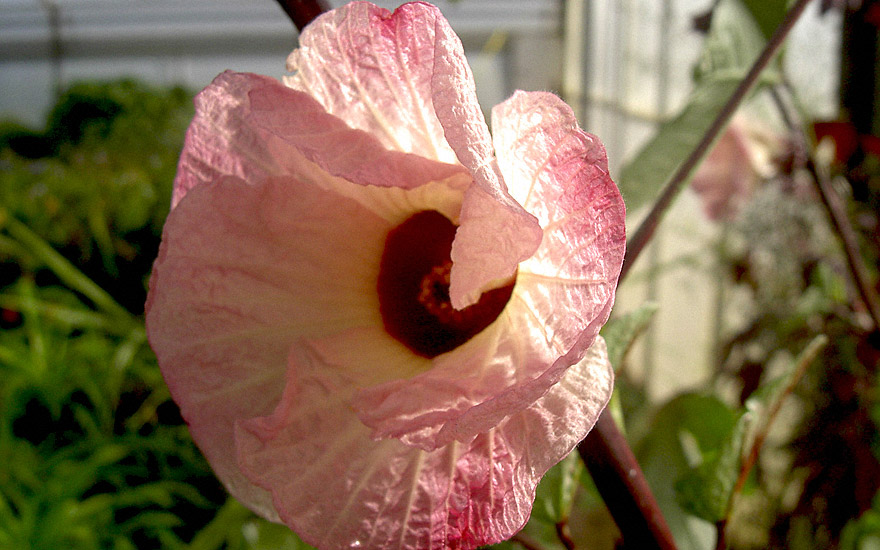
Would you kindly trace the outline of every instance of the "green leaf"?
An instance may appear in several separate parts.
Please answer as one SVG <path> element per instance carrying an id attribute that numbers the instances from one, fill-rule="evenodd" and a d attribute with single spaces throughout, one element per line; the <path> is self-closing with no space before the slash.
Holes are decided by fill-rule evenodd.
<path id="1" fill-rule="evenodd" d="M 766 38 L 770 37 L 782 21 L 786 13 L 790 2 L 787 0 L 741 0 L 752 16 Z"/>
<path id="2" fill-rule="evenodd" d="M 70 262 L 55 250 L 42 238 L 31 230 L 24 224 L 9 216 L 4 209 L 0 209 L 0 229 L 4 229 L 55 274 L 58 278 L 72 289 L 78 291 L 91 300 L 97 307 L 121 322 L 131 325 L 137 322 L 135 318 L 121 306 L 103 289 L 86 276 Z"/>
<path id="3" fill-rule="evenodd" d="M 864 512 L 860 517 L 849 521 L 842 531 L 840 538 L 839 548 L 842 550 L 880 550 L 880 493 L 873 498 L 872 508 Z"/>
<path id="4" fill-rule="evenodd" d="M 715 79 L 731 79 L 740 80 L 759 56 L 766 42 L 765 37 L 752 15 L 741 0 L 722 0 L 713 10 L 711 26 L 699 58 L 695 72 L 695 79 L 698 84 Z"/>
<path id="5" fill-rule="evenodd" d="M 548 523 L 554 526 L 558 523 L 567 521 L 581 477 L 584 471 L 584 467 L 577 452 L 574 451 L 547 472 L 540 482 L 536 490 L 536 497 L 532 513 L 532 519 Z"/>
<path id="6" fill-rule="evenodd" d="M 743 444 L 749 424 L 750 415 L 742 414 L 718 450 L 708 451 L 699 466 L 690 469 L 675 485 L 681 507 L 686 511 L 713 524 L 727 517 L 734 488 L 739 476 Z"/>
<path id="7" fill-rule="evenodd" d="M 295 533 L 285 526 L 274 523 L 259 518 L 255 518 L 245 524 L 243 530 L 244 538 L 248 545 L 248 550 L 313 550 L 313 547 L 303 542 Z"/>
<path id="8" fill-rule="evenodd" d="M 790 364 L 783 374 L 762 383 L 758 388 L 745 402 L 745 409 L 763 418 L 764 428 L 768 428 L 767 424 L 772 422 L 783 401 L 793 390 L 813 361 L 828 343 L 828 336 L 821 334 L 812 339 L 796 358 Z"/>
<path id="9" fill-rule="evenodd" d="M 610 320 L 605 324 L 600 333 L 606 341 L 609 359 L 615 370 L 620 370 L 624 357 L 637 338 L 646 328 L 659 308 L 658 303 L 648 302 L 631 312 Z"/>
<path id="10" fill-rule="evenodd" d="M 704 84 L 695 90 L 688 103 L 676 117 L 661 125 L 657 133 L 622 170 L 619 182 L 619 188 L 629 211 L 633 212 L 653 201 L 677 169 L 696 146 L 739 83 L 740 78 L 733 77 L 722 79 L 715 79 Z"/>
<path id="11" fill-rule="evenodd" d="M 189 550 L 218 550 L 223 548 L 228 539 L 240 534 L 243 523 L 252 518 L 254 514 L 233 498 L 228 498 L 226 502 L 219 510 L 210 523 L 200 530 L 189 545 Z"/>
<path id="12" fill-rule="evenodd" d="M 715 531 L 712 526 L 699 521 L 681 507 L 675 487 L 676 481 L 689 473 L 695 462 L 711 454 L 713 450 L 720 449 L 737 422 L 738 413 L 730 408 L 716 397 L 692 393 L 677 396 L 662 407 L 655 415 L 645 436 L 636 448 L 640 464 L 675 538 L 680 550 L 703 550 L 712 546 L 715 540 Z"/>

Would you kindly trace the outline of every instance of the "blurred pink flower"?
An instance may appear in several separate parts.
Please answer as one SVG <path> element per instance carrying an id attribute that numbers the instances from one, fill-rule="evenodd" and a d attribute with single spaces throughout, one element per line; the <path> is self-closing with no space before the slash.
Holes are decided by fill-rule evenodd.
<path id="1" fill-rule="evenodd" d="M 146 307 L 148 335 L 170 389 L 199 446 L 231 494 L 262 515 L 285 523 L 318 548 L 471 548 L 509 538 L 528 521 L 538 479 L 587 435 L 610 396 L 613 375 L 599 330 L 609 315 L 624 251 L 624 208 L 598 139 L 580 130 L 570 109 L 553 94 L 519 92 L 492 110 L 492 137 L 480 111 L 461 44 L 437 9 L 424 3 L 405 4 L 392 14 L 367 3 L 354 3 L 319 17 L 301 34 L 300 47 L 289 57 L 286 84 L 252 74 L 223 73 L 196 98 L 197 114 L 189 130 Z"/>
<path id="2" fill-rule="evenodd" d="M 775 169 L 773 161 L 776 154 L 781 153 L 783 146 L 782 138 L 760 124 L 738 116 L 729 125 L 698 169 L 691 184 L 692 188 L 701 198 L 705 215 L 711 220 L 733 220 L 751 197 L 754 190 L 762 180 L 771 177 Z"/>

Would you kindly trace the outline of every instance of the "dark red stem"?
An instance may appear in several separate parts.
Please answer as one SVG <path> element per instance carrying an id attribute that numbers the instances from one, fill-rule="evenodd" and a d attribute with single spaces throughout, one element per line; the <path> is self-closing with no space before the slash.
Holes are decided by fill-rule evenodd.
<path id="1" fill-rule="evenodd" d="M 331 6 L 324 0 L 276 0 L 294 24 L 300 31 L 320 14 L 329 10 Z"/>
<path id="2" fill-rule="evenodd" d="M 806 168 L 813 177 L 817 192 L 825 208 L 834 229 L 841 242 L 853 283 L 858 292 L 873 323 L 873 331 L 880 331 L 880 300 L 871 282 L 871 277 L 859 250 L 858 236 L 849 219 L 846 206 L 834 188 L 826 168 L 817 163 L 802 123 L 797 120 L 797 112 L 780 94 L 778 90 L 772 89 L 772 97 L 789 129 L 795 134 L 798 144 L 806 159 Z"/>
<path id="3" fill-rule="evenodd" d="M 636 459 L 625 438 L 606 408 L 586 440 L 578 446 L 578 450 L 599 492 L 623 535 L 625 548 L 629 550 L 655 549 L 672 550 L 676 548 L 674 539 Z"/>

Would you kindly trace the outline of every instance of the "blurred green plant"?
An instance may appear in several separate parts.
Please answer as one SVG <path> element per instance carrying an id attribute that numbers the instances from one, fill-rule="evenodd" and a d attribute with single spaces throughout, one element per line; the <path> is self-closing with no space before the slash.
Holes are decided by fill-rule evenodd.
<path id="1" fill-rule="evenodd" d="M 45 131 L 33 131 L 11 122 L 0 124 L 0 201 L 9 216 L 26 221 L 29 227 L 82 269 L 85 274 L 134 313 L 142 311 L 146 275 L 156 253 L 163 223 L 169 208 L 169 198 L 184 133 L 192 114 L 191 95 L 181 88 L 164 90 L 126 80 L 112 83 L 82 83 L 71 86 L 60 98 L 48 116 Z M 0 268 L 0 284 L 8 283 L 20 274 L 19 266 L 26 271 L 32 268 L 27 257 L 16 256 L 17 266 L 8 262 Z M 6 255 L 0 245 L 0 260 Z"/>

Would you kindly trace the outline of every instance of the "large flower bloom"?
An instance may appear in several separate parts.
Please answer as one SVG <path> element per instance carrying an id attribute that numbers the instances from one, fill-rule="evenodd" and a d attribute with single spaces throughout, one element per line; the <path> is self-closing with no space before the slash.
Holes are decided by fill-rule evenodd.
<path id="1" fill-rule="evenodd" d="M 283 83 L 258 75 L 223 73 L 198 96 L 147 301 L 147 331 L 168 385 L 198 445 L 233 495 L 265 517 L 282 521 L 318 548 L 471 548 L 509 538 L 528 520 L 538 479 L 586 436 L 610 396 L 613 376 L 599 331 L 612 305 L 624 247 L 624 208 L 598 140 L 578 128 L 571 110 L 553 94 L 519 92 L 493 109 L 491 136 L 477 104 L 473 82 L 460 42 L 436 8 L 422 3 L 405 4 L 392 14 L 367 3 L 355 3 L 318 17 L 301 35 L 300 46 L 287 61 L 293 75 Z"/>

